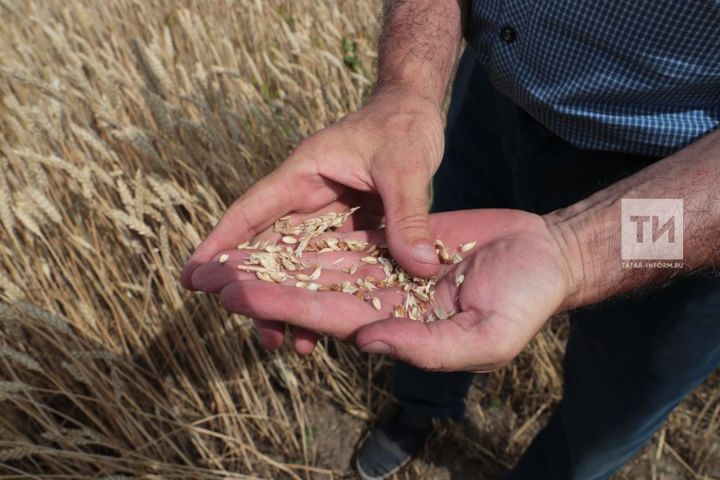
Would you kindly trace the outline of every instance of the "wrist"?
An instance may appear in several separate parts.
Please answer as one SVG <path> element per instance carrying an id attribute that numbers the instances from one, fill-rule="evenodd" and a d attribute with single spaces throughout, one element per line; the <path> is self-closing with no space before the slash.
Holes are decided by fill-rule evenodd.
<path id="1" fill-rule="evenodd" d="M 443 102 L 445 99 L 445 92 L 430 88 L 426 85 L 418 84 L 411 80 L 406 80 L 398 78 L 384 78 L 377 81 L 370 97 L 370 102 L 391 98 L 401 97 L 411 102 L 423 104 L 430 106 L 440 114 L 442 114 Z"/>
<path id="2" fill-rule="evenodd" d="M 421 88 L 418 88 L 409 83 L 397 82 L 377 84 L 374 89 L 368 100 L 367 104 L 392 102 L 394 106 L 397 106 L 406 110 L 417 110 L 437 116 L 442 117 L 442 97 L 438 100 L 435 95 Z"/>
<path id="3" fill-rule="evenodd" d="M 427 154 L 431 154 L 433 163 L 438 165 L 442 156 L 444 141 L 444 118 L 442 110 L 438 105 L 415 92 L 402 89 L 384 89 L 373 94 L 366 106 L 370 112 L 381 113 L 377 116 L 381 122 L 377 125 L 384 133 L 402 141 L 409 141 L 417 145 L 423 145 Z"/>
<path id="4" fill-rule="evenodd" d="M 557 248 L 559 260 L 558 260 L 565 272 L 566 284 L 567 288 L 564 301 L 558 308 L 556 313 L 568 311 L 586 304 L 588 296 L 587 290 L 591 284 L 589 267 L 585 262 L 586 255 L 583 251 L 579 233 L 576 226 L 569 220 L 563 217 L 560 212 L 556 211 L 542 216 L 545 221 L 551 236 Z"/>

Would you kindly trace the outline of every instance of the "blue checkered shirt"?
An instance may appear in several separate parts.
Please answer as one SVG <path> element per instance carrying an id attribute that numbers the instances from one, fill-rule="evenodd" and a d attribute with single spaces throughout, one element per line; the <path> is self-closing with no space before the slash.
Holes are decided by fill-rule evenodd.
<path id="1" fill-rule="evenodd" d="M 473 0 L 468 32 L 468 38 L 495 87 L 557 135 L 580 148 L 607 150 L 655 156 L 665 156 L 720 126 L 720 0 Z"/>

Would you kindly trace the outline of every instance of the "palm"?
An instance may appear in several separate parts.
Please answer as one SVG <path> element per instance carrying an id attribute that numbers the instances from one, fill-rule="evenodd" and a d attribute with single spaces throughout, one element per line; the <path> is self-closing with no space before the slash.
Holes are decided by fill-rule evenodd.
<path id="1" fill-rule="evenodd" d="M 424 368 L 450 370 L 485 370 L 497 367 L 517 354 L 562 302 L 566 285 L 554 242 L 541 218 L 524 212 L 509 210 L 473 210 L 430 215 L 433 233 L 450 248 L 466 242 L 476 241 L 477 245 L 460 263 L 444 266 L 438 276 L 435 298 L 436 306 L 456 314 L 447 320 L 423 323 L 401 318 L 390 318 L 393 306 L 402 303 L 404 293 L 396 287 L 384 288 L 372 292 L 380 301 L 381 307 L 379 311 L 356 297 L 336 292 L 314 292 L 292 287 L 292 280 L 280 285 L 256 280 L 253 274 L 229 268 L 242 261 L 245 253 L 235 250 L 230 261 L 225 264 L 210 263 L 197 271 L 192 281 L 203 290 L 221 293 L 223 304 L 230 310 L 263 319 L 273 319 L 344 339 L 355 337 L 361 346 L 379 338 L 395 346 L 395 354 Z M 375 265 L 364 264 L 359 260 L 364 254 L 356 252 L 330 252 L 306 255 L 306 262 L 322 264 L 323 268 L 319 284 L 333 284 L 368 276 L 383 277 L 382 269 Z M 384 231 L 356 231 L 337 235 L 380 243 L 384 241 Z M 353 275 L 342 270 L 353 264 L 361 265 Z M 464 281 L 458 286 L 458 275 L 464 275 Z"/>
<path id="2" fill-rule="evenodd" d="M 439 304 L 452 304 L 457 314 L 450 320 L 455 324 L 458 338 L 472 331 L 473 342 L 462 349 L 450 336 L 443 348 L 452 353 L 440 358 L 428 359 L 427 368 L 487 370 L 493 369 L 508 361 L 520 351 L 554 312 L 564 299 L 566 285 L 562 265 L 558 263 L 553 240 L 548 238 L 543 220 L 535 216 L 515 211 L 486 211 L 488 219 L 475 223 L 488 225 L 496 221 L 495 228 L 482 227 L 484 233 L 477 232 L 482 244 L 473 255 L 454 267 L 437 287 L 437 300 Z M 464 281 L 457 290 L 452 280 L 459 274 L 464 275 Z M 474 358 L 474 350 L 482 350 L 485 354 Z"/>

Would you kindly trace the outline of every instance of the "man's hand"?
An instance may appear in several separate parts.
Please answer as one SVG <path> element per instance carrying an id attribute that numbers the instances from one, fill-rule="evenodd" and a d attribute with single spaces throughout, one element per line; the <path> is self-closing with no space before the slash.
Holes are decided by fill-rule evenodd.
<path id="1" fill-rule="evenodd" d="M 339 211 L 360 204 L 367 213 L 385 217 L 391 253 L 410 273 L 428 277 L 437 271 L 437 260 L 429 240 L 427 223 L 426 190 L 443 154 L 441 106 L 455 65 L 463 26 L 463 12 L 469 5 L 465 0 L 387 0 L 384 4 L 382 32 L 379 39 L 377 85 L 368 105 L 339 122 L 305 140 L 279 169 L 257 183 L 232 205 L 212 232 L 190 258 L 181 275 L 181 284 L 192 290 L 192 272 L 220 251 L 251 239 L 271 225 L 275 219 L 289 213 L 317 214 L 331 210 Z"/>
<path id="2" fill-rule="evenodd" d="M 390 251 L 408 271 L 418 276 L 430 276 L 436 273 L 439 263 L 432 244 L 427 219 L 427 190 L 430 180 L 441 160 L 444 142 L 441 112 L 433 103 L 420 97 L 398 92 L 389 92 L 375 96 L 367 106 L 305 140 L 277 170 L 257 183 L 231 206 L 214 229 L 192 255 L 181 276 L 181 283 L 185 288 L 193 289 L 192 274 L 197 267 L 207 262 L 220 251 L 229 249 L 262 233 L 278 218 L 291 212 L 312 216 L 329 211 L 344 211 L 357 204 L 363 207 L 365 217 L 385 218 Z M 352 218 L 347 228 L 368 228 Z"/>
<path id="3" fill-rule="evenodd" d="M 377 83 L 372 99 L 366 107 L 304 141 L 279 169 L 256 184 L 232 205 L 212 232 L 190 258 L 181 275 L 181 285 L 193 290 L 193 272 L 219 252 L 256 237 L 263 237 L 274 220 L 288 213 L 314 216 L 327 211 L 340 211 L 359 204 L 364 213 L 355 217 L 347 228 L 371 228 L 370 224 L 356 219 L 385 220 L 390 248 L 394 256 L 408 271 L 421 276 L 436 274 L 438 264 L 428 237 L 426 193 L 430 178 L 440 162 L 443 149 L 443 136 L 440 110 L 454 67 L 461 38 L 463 15 L 469 5 L 465 0 L 386 0 L 384 4 L 383 25 L 379 41 Z M 274 349 L 282 340 L 285 325 L 270 321 L 259 321 L 260 339 L 264 346 Z M 309 332 L 295 328 L 295 349 L 302 353 L 311 351 L 317 338 Z"/>
<path id="4" fill-rule="evenodd" d="M 435 237 L 441 239 L 450 248 L 469 241 L 478 241 L 477 245 L 459 264 L 441 266 L 435 293 L 435 304 L 447 312 L 456 312 L 450 318 L 427 323 L 401 318 L 389 318 L 394 305 L 402 303 L 403 293 L 397 288 L 384 288 L 371 293 L 382 301 L 379 312 L 366 302 L 344 293 L 322 291 L 314 292 L 292 286 L 292 280 L 280 285 L 257 280 L 252 273 L 238 271 L 235 267 L 245 253 L 236 249 L 228 252 L 232 256 L 225 265 L 213 262 L 199 269 L 192 278 L 197 287 L 210 292 L 220 292 L 223 305 L 231 311 L 258 318 L 270 318 L 313 331 L 356 342 L 362 350 L 389 354 L 424 369 L 485 371 L 495 369 L 508 362 L 520 351 L 569 295 L 572 283 L 567 265 L 551 229 L 540 216 L 513 210 L 473 210 L 430 215 L 430 225 Z M 365 265 L 360 262 L 361 252 L 327 252 L 305 258 L 306 262 L 323 264 L 320 284 L 337 283 L 370 275 L 382 280 L 384 271 L 376 265 Z M 331 235 L 380 243 L 384 241 L 384 231 L 356 232 Z M 354 276 L 341 271 L 353 262 L 362 266 Z M 458 275 L 464 275 L 464 281 L 458 285 Z"/>
<path id="5" fill-rule="evenodd" d="M 181 284 L 188 289 L 202 288 L 193 284 L 193 272 L 221 251 L 231 249 L 245 241 L 269 235 L 266 230 L 278 218 L 290 212 L 311 218 L 329 211 L 344 211 L 358 204 L 362 208 L 344 225 L 346 229 L 376 228 L 384 216 L 388 233 L 389 248 L 408 271 L 420 276 L 430 276 L 436 273 L 439 265 L 428 229 L 427 186 L 441 159 L 444 142 L 441 113 L 434 104 L 423 98 L 393 92 L 376 95 L 367 106 L 305 140 L 277 170 L 257 183 L 231 206 L 214 229 L 191 257 L 181 274 Z M 282 341 L 286 326 L 270 319 L 257 322 L 260 340 L 266 348 L 276 348 Z M 317 336 L 309 332 L 295 328 L 295 349 L 301 353 L 309 353 L 314 347 Z"/>

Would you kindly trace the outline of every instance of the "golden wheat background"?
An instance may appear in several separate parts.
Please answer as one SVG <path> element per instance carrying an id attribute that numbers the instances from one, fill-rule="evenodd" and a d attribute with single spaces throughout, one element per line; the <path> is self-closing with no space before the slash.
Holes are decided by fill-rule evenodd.
<path id="1" fill-rule="evenodd" d="M 185 293 L 176 280 L 186 257 L 223 212 L 224 206 L 285 158 L 297 141 L 360 106 L 371 85 L 379 0 L 100 1 L 0 0 L 0 437 L 0 473 L 4 479 L 38 475 L 50 478 L 336 478 L 352 476 L 349 461 L 355 441 L 388 403 L 389 362 L 358 353 L 352 348 L 326 339 L 308 360 L 285 349 L 271 355 L 258 348 L 249 319 L 226 315 L 213 298 Z M 403 478 L 491 478 L 515 461 L 560 396 L 560 363 L 566 326 L 560 320 L 544 331 L 512 366 L 477 380 L 469 402 L 469 419 L 461 425 L 444 425 Z M 720 379 L 717 374 L 685 402 L 639 458 L 624 469 L 621 478 L 720 478 Z"/>

